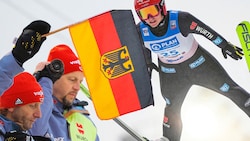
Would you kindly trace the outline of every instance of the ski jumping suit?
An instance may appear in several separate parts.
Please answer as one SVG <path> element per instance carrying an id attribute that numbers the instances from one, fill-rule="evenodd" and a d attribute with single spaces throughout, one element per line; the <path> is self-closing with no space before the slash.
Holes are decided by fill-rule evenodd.
<path id="1" fill-rule="evenodd" d="M 227 42 L 226 40 L 212 29 L 187 12 L 179 11 L 168 11 L 165 21 L 166 27 L 161 29 L 161 31 L 156 31 L 143 22 L 140 22 L 138 25 L 145 47 L 158 55 L 158 62 L 160 82 L 161 91 L 162 95 L 166 102 L 163 126 L 163 135 L 173 141 L 179 141 L 182 132 L 181 111 L 181 107 L 188 91 L 193 84 L 205 87 L 215 91 L 229 98 L 249 116 L 250 114 L 248 98 L 249 100 L 249 93 L 247 92 L 234 82 L 215 58 L 210 53 L 200 46 L 194 38 L 192 34 L 193 33 L 201 35 L 211 41 L 220 48 L 226 46 Z M 146 50 L 146 58 L 151 58 L 151 53 Z"/>

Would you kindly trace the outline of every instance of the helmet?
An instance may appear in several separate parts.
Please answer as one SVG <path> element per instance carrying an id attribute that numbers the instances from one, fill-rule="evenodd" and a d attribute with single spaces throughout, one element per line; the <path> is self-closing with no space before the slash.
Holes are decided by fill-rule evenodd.
<path id="1" fill-rule="evenodd" d="M 134 7 L 138 16 L 140 17 L 139 13 L 139 9 L 140 10 L 143 8 L 153 5 L 158 5 L 162 13 L 162 15 L 166 15 L 167 13 L 164 0 L 134 0 Z"/>

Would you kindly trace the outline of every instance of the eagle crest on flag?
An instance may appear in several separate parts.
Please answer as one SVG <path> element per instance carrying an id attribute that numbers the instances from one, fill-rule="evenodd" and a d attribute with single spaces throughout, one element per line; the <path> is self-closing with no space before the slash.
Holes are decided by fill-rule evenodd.
<path id="1" fill-rule="evenodd" d="M 124 46 L 120 48 L 113 51 L 111 51 L 102 55 L 101 58 L 101 69 L 104 75 L 109 79 L 113 79 L 134 71 L 134 68 L 128 51 L 127 46 Z"/>

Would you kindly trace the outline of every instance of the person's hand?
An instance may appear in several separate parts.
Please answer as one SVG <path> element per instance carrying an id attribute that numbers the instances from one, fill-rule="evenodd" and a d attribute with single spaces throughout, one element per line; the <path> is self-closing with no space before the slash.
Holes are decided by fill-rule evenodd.
<path id="1" fill-rule="evenodd" d="M 50 64 L 50 62 L 46 61 L 48 62 L 41 62 L 37 64 L 34 72 L 42 71 L 45 67 L 45 66 Z"/>
<path id="2" fill-rule="evenodd" d="M 227 55 L 228 55 L 234 59 L 236 60 L 241 59 L 243 58 L 241 57 L 245 54 L 242 53 L 242 49 L 234 45 L 229 42 L 228 43 L 225 47 L 222 48 L 222 53 L 225 59 L 227 59 Z"/>
<path id="3" fill-rule="evenodd" d="M 36 70 L 34 74 L 33 74 L 37 80 L 38 81 L 43 77 L 47 77 L 51 79 L 53 83 L 57 80 L 63 75 L 64 71 L 64 66 L 62 62 L 63 61 L 57 60 L 53 60 L 53 61 L 49 63 L 47 62 L 42 62 L 40 63 L 36 66 Z"/>
<path id="4" fill-rule="evenodd" d="M 21 131 L 17 131 L 13 130 L 15 131 L 6 132 L 4 136 L 5 140 L 6 141 L 25 141 L 29 139 L 30 141 L 31 136 Z M 51 139 L 43 136 L 33 136 L 31 137 L 35 139 L 33 140 L 41 141 L 39 140 L 44 141 L 51 141 Z"/>
<path id="5" fill-rule="evenodd" d="M 13 49 L 12 48 L 12 53 L 19 65 L 22 66 L 24 62 L 33 57 L 39 50 L 42 44 L 46 39 L 46 37 L 42 37 L 42 35 L 48 33 L 50 30 L 51 26 L 47 22 L 39 20 L 35 21 L 34 21 L 28 25 L 23 29 L 23 31 L 17 40 Z"/>

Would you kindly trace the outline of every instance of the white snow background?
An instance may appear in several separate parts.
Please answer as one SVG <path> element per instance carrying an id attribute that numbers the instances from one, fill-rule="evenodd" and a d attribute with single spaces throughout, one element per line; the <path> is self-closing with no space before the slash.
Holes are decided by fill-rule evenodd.
<path id="1" fill-rule="evenodd" d="M 86 19 L 109 10 L 118 9 L 130 9 L 133 11 L 136 23 L 139 21 L 134 9 L 134 1 L 132 0 L 46 0 L 0 0 L 0 14 L 1 20 L 0 25 L 0 57 L 12 50 L 13 44 L 13 39 L 19 36 L 23 28 L 31 22 L 39 19 L 44 20 L 51 24 L 53 31 L 60 28 Z M 228 99 L 213 92 L 197 86 L 191 88 L 183 107 L 182 111 L 184 127 L 181 141 L 250 141 L 250 120 L 237 106 Z M 219 33 L 232 43 L 240 47 L 239 40 L 236 33 L 236 28 L 237 24 L 244 20 L 250 21 L 250 0 L 211 0 L 207 1 L 197 0 L 165 0 L 167 9 L 180 10 L 187 11 L 194 15 Z M 127 114 L 119 117 L 123 122 L 139 134 L 150 139 L 155 139 L 162 136 L 162 124 L 164 108 L 165 104 L 160 93 L 158 78 L 158 74 L 153 72 L 152 81 L 154 93 L 155 106 L 151 106 L 142 110 Z M 224 59 L 220 49 L 202 36 L 195 36 L 201 45 L 214 55 L 224 67 L 232 78 L 241 86 L 245 89 L 250 92 L 249 82 L 250 76 L 244 57 L 241 61 L 236 61 L 230 58 Z M 81 99 L 88 100 L 89 104 L 86 108 L 91 112 L 91 117 L 96 124 L 101 141 L 134 141 L 135 139 L 131 136 L 122 128 L 112 120 L 99 120 L 95 113 L 93 105 L 81 91 L 77 96 Z M 50 49 L 58 44 L 64 43 L 73 46 L 67 30 L 49 36 L 42 46 L 39 52 L 30 60 L 26 62 L 24 66 L 25 70 L 33 73 L 35 67 L 38 62 L 46 60 Z M 153 60 L 156 62 L 156 55 Z"/>

